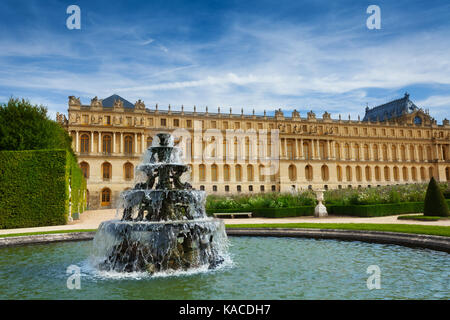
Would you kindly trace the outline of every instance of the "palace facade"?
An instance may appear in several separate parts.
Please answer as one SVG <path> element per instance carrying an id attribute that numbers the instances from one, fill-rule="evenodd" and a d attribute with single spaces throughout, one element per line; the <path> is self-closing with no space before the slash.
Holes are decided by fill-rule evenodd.
<path id="1" fill-rule="evenodd" d="M 205 190 L 210 194 L 254 193 L 276 191 L 284 192 L 305 189 L 354 188 L 358 187 L 427 182 L 432 175 L 439 181 L 450 181 L 450 123 L 445 119 L 440 125 L 424 110 L 416 106 L 406 93 L 402 98 L 370 109 L 366 108 L 363 120 L 333 119 L 327 111 L 319 119 L 312 110 L 303 118 L 295 109 L 288 117 L 279 108 L 273 116 L 250 114 L 226 112 L 208 112 L 208 107 L 204 112 L 177 110 L 172 110 L 170 104 L 166 110 L 159 110 L 158 105 L 148 109 L 140 99 L 134 104 L 115 94 L 103 100 L 94 97 L 88 105 L 81 104 L 79 97 L 69 96 L 68 117 L 58 113 L 57 118 L 73 138 L 73 146 L 87 181 L 89 205 L 90 209 L 114 207 L 121 191 L 134 187 L 135 169 L 146 149 L 151 146 L 154 135 L 159 132 L 181 132 L 181 137 L 175 142 L 183 149 L 184 161 L 191 166 L 191 180 L 194 188 Z"/>

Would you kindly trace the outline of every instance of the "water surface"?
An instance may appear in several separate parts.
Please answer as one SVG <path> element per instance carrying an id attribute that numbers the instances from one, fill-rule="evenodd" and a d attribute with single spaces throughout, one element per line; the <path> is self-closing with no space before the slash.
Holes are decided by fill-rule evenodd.
<path id="1" fill-rule="evenodd" d="M 145 274 L 126 275 L 100 272 L 91 267 L 89 260 L 92 241 L 70 242 L 0 248 L 0 299 L 450 299 L 450 257 L 447 253 L 423 249 L 415 249 L 393 245 L 309 239 L 264 237 L 230 237 L 230 256 L 232 261 L 225 264 L 222 268 L 212 271 L 204 270 L 176 275 L 161 274 L 153 278 Z M 381 289 L 368 290 L 366 282 L 369 275 L 366 271 L 369 265 L 378 265 L 381 271 Z M 81 267 L 81 289 L 67 289 L 67 269 L 71 264 Z"/>

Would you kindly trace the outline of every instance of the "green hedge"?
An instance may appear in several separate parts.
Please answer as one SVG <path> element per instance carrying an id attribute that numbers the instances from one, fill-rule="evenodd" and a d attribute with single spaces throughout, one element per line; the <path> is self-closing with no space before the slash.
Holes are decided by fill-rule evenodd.
<path id="1" fill-rule="evenodd" d="M 257 217 L 276 218 L 291 217 L 306 216 L 310 216 L 314 215 L 314 206 L 300 206 L 302 207 L 282 208 L 261 208 L 253 210 L 253 216 Z"/>
<path id="2" fill-rule="evenodd" d="M 418 213 L 423 212 L 424 204 L 423 202 L 405 202 L 401 203 L 384 204 L 368 205 L 359 205 L 337 206 L 327 206 L 327 210 L 329 214 L 336 215 L 356 216 L 361 217 L 374 217 L 394 215 L 410 213 Z"/>
<path id="3" fill-rule="evenodd" d="M 46 226 L 66 224 L 69 213 L 69 178 L 72 185 L 72 212 L 79 207 L 81 212 L 85 207 L 86 200 L 84 196 L 86 188 L 86 183 L 77 164 L 76 158 L 70 153 L 65 150 L 35 150 L 31 151 L 0 151 L 0 229 Z"/>

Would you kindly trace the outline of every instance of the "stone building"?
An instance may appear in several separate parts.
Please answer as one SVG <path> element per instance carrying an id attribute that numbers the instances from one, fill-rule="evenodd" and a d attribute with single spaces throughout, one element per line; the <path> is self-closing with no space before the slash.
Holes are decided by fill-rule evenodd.
<path id="1" fill-rule="evenodd" d="M 157 132 L 181 133 L 176 142 L 183 150 L 185 163 L 190 164 L 193 186 L 213 194 L 254 193 L 276 191 L 285 192 L 310 188 L 314 189 L 372 187 L 383 185 L 427 182 L 432 175 L 439 181 L 450 181 L 450 124 L 446 118 L 440 126 L 425 110 L 416 106 L 406 93 L 402 98 L 371 109 L 367 108 L 363 120 L 333 119 L 327 111 L 319 119 L 312 110 L 303 118 L 295 109 L 288 117 L 279 108 L 273 116 L 250 114 L 226 112 L 208 112 L 208 108 L 202 112 L 195 111 L 172 110 L 171 106 L 162 111 L 156 106 L 148 109 L 140 99 L 134 105 L 116 94 L 104 99 L 93 98 L 89 105 L 82 104 L 79 98 L 69 97 L 68 119 L 64 114 L 57 114 L 57 119 L 68 131 L 73 138 L 73 146 L 88 182 L 89 208 L 115 207 L 120 192 L 134 186 L 135 168 Z"/>

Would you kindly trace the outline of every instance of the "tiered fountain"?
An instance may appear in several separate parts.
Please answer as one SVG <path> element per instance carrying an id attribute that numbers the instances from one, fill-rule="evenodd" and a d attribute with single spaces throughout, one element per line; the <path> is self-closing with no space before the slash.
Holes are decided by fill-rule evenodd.
<path id="1" fill-rule="evenodd" d="M 158 133 L 154 139 L 153 146 L 149 147 L 141 164 L 135 170 L 144 173 L 145 181 L 137 183 L 133 189 L 122 192 L 121 196 L 123 200 L 123 214 L 121 220 L 112 220 L 103 222 L 100 226 L 94 240 L 94 252 L 97 267 L 102 270 L 123 272 L 146 271 L 150 273 L 171 270 L 184 270 L 206 266 L 211 269 L 222 263 L 227 251 L 227 238 L 223 222 L 217 219 L 207 218 L 205 210 L 205 192 L 196 190 L 187 182 L 183 182 L 185 176 L 189 174 L 189 167 L 180 162 L 181 148 L 174 146 L 172 135 L 165 133 Z"/>

